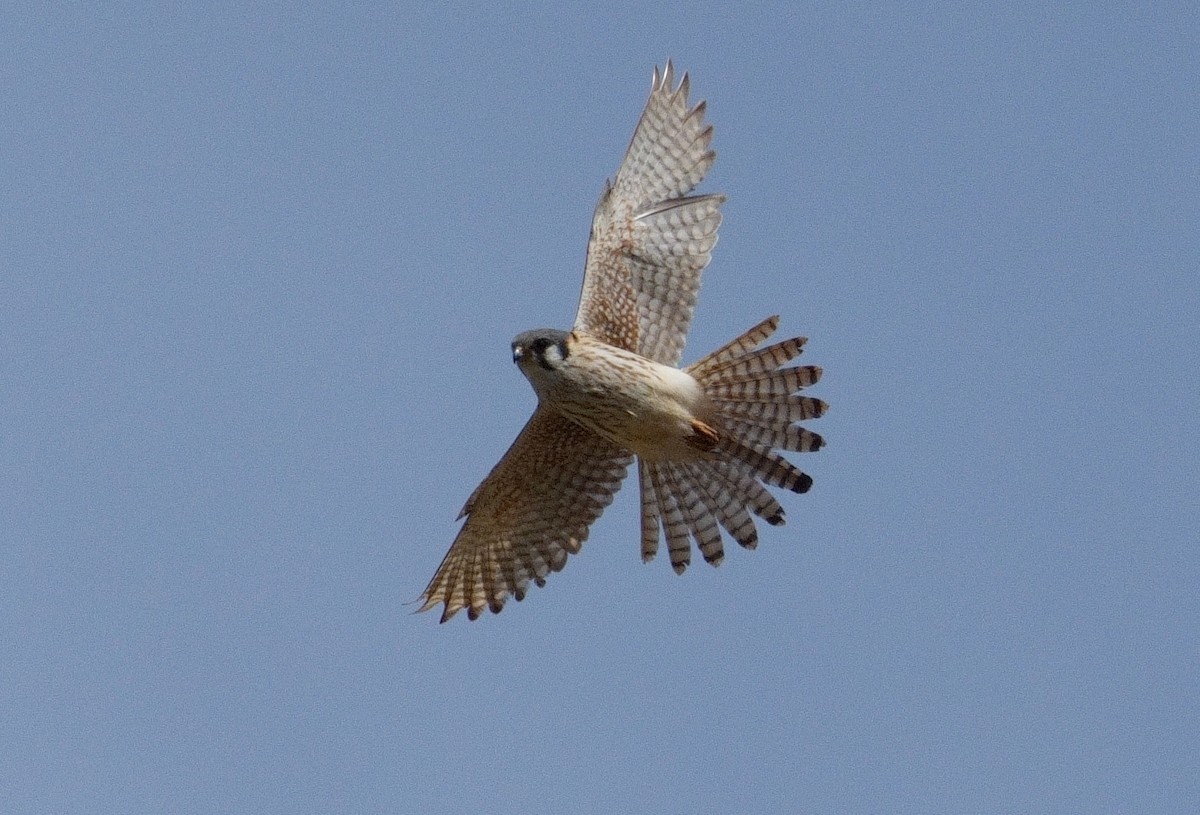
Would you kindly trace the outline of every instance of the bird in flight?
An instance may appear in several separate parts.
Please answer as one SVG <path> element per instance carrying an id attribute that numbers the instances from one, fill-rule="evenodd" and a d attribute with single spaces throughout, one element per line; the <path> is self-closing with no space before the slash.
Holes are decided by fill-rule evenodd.
<path id="1" fill-rule="evenodd" d="M 705 561 L 717 565 L 724 557 L 722 532 L 748 550 L 758 544 L 753 515 L 772 525 L 784 524 L 784 511 L 765 484 L 803 494 L 813 481 L 777 451 L 812 452 L 823 446 L 823 438 L 796 423 L 823 415 L 826 403 L 798 392 L 820 379 L 820 367 L 787 365 L 803 350 L 804 337 L 763 345 L 779 324 L 772 316 L 686 368 L 677 368 L 705 269 L 717 238 L 723 194 L 690 195 L 714 162 L 711 125 L 704 123 L 705 103 L 689 106 L 689 76 L 676 83 L 670 61 L 662 72 L 655 68 L 649 98 L 615 178 L 607 183 L 594 213 L 578 310 L 572 330 L 540 329 L 523 332 L 512 341 L 513 359 L 537 393 L 538 406 L 514 443 L 466 502 L 458 518 L 467 518 L 421 598 L 423 612 L 443 603 L 442 623 L 464 608 L 471 620 L 488 610 L 499 613 L 510 595 L 523 600 L 530 583 L 542 586 L 550 573 L 560 570 L 588 537 L 589 527 L 609 505 L 635 459 L 640 485 L 642 560 L 654 559 L 662 533 L 673 569 L 681 574 L 690 563 L 693 540 Z"/>

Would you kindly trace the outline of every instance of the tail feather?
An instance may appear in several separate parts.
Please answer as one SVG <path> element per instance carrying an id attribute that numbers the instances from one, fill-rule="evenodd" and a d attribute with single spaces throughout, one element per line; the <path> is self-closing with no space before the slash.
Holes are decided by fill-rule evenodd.
<path id="1" fill-rule="evenodd" d="M 728 422 L 729 426 L 737 438 L 749 446 L 759 448 L 776 448 L 793 452 L 813 452 L 824 446 L 824 438 L 818 434 L 798 425 L 759 424 L 752 421 L 739 420 Z"/>
<path id="2" fill-rule="evenodd" d="M 673 570 L 679 575 L 690 565 L 690 550 L 689 527 L 684 515 L 680 500 L 669 477 L 669 471 L 659 464 L 651 464 L 649 470 L 659 502 L 660 516 L 668 547 L 668 553 Z"/>
<path id="3" fill-rule="evenodd" d="M 755 476 L 767 484 L 798 493 L 807 492 L 811 487 L 813 479 L 780 455 L 769 449 L 753 447 L 727 439 L 722 441 L 722 450 L 750 469 Z"/>
<path id="4" fill-rule="evenodd" d="M 706 378 L 708 374 L 727 361 L 738 358 L 765 341 L 777 328 L 779 317 L 773 316 L 761 322 L 730 342 L 689 366 L 686 370 L 699 380 Z"/>
<path id="5" fill-rule="evenodd" d="M 660 535 L 659 531 L 660 525 L 659 499 L 649 472 L 649 464 L 640 458 L 638 464 L 641 504 L 641 554 L 643 562 L 649 562 L 657 556 Z"/>
<path id="6" fill-rule="evenodd" d="M 785 514 L 781 505 L 745 465 L 737 461 L 721 461 L 709 464 L 710 469 L 718 474 L 732 494 L 741 500 L 746 508 L 772 525 L 782 525 L 785 520 Z"/>
<path id="7" fill-rule="evenodd" d="M 717 475 L 699 464 L 684 465 L 695 482 L 700 485 L 706 498 L 706 505 L 722 527 L 742 547 L 752 549 L 757 545 L 757 533 L 753 522 L 742 501 L 730 493 L 727 484 L 719 479 Z"/>
<path id="8" fill-rule="evenodd" d="M 673 464 L 667 466 L 669 476 L 677 492 L 677 498 L 689 528 L 689 532 L 696 543 L 705 561 L 713 565 L 718 565 L 723 560 L 724 552 L 717 520 L 713 512 L 713 508 L 701 485 L 687 469 L 679 465 Z"/>
<path id="9" fill-rule="evenodd" d="M 758 350 L 725 360 L 715 365 L 707 374 L 705 378 L 710 381 L 731 381 L 779 370 L 783 365 L 802 353 L 803 347 L 808 339 L 803 337 L 796 337 L 776 343 Z"/>
<path id="10" fill-rule="evenodd" d="M 804 366 L 783 369 L 766 373 L 745 374 L 727 379 L 722 378 L 707 386 L 706 391 L 710 396 L 728 399 L 737 399 L 755 401 L 762 401 L 790 395 L 819 381 L 823 369 L 816 366 Z"/>
<path id="11" fill-rule="evenodd" d="M 712 398 L 723 417 L 734 419 L 757 419 L 775 424 L 784 425 L 803 420 L 818 418 L 826 412 L 828 405 L 820 399 L 803 396 L 786 396 L 753 401 L 731 399 L 720 397 Z"/>
<path id="12" fill-rule="evenodd" d="M 823 437 L 795 423 L 822 416 L 828 408 L 822 400 L 796 394 L 819 381 L 823 370 L 816 365 L 784 367 L 801 353 L 806 340 L 796 337 L 759 348 L 776 329 L 779 318 L 770 317 L 686 369 L 700 384 L 717 412 L 719 438 L 710 458 L 685 462 L 639 461 L 641 497 L 642 560 L 654 559 L 661 535 L 666 540 L 673 569 L 680 574 L 689 566 L 691 542 L 695 542 L 707 562 L 718 565 L 724 557 L 721 529 L 744 548 L 755 548 L 758 539 L 753 515 L 775 526 L 785 523 L 784 510 L 766 485 L 802 493 L 810 488 L 813 480 L 776 451 L 811 452 L 824 446 Z"/>

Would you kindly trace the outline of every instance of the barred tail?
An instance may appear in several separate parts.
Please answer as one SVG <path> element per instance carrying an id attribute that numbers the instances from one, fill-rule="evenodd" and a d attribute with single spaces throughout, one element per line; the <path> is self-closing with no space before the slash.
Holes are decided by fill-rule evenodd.
<path id="1" fill-rule="evenodd" d="M 759 348 L 777 327 L 779 317 L 771 317 L 685 369 L 699 382 L 716 407 L 721 423 L 714 459 L 688 462 L 638 461 L 642 495 L 641 517 L 643 561 L 650 561 L 657 553 L 661 528 L 675 572 L 682 573 L 689 564 L 693 540 L 706 561 L 717 566 L 724 557 L 721 529 L 741 546 L 752 550 L 758 542 L 752 513 L 772 525 L 784 524 L 784 510 L 764 484 L 803 494 L 810 488 L 813 480 L 776 451 L 807 452 L 818 450 L 825 444 L 821 436 L 795 423 L 823 415 L 827 407 L 823 401 L 796 393 L 820 380 L 821 368 L 814 366 L 783 367 L 801 353 L 805 338 L 794 338 Z"/>

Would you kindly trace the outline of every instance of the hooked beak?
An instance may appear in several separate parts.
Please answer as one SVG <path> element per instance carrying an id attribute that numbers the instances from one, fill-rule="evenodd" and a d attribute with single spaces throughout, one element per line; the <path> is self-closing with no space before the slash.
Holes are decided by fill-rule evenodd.
<path id="1" fill-rule="evenodd" d="M 519 363 L 525 353 L 525 348 L 521 345 L 513 345 L 512 350 L 513 363 Z"/>

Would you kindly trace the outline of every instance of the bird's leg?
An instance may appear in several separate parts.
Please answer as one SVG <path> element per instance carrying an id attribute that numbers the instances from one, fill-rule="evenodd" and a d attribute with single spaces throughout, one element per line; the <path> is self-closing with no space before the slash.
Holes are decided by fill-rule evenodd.
<path id="1" fill-rule="evenodd" d="M 685 443 L 703 452 L 709 452 L 716 446 L 720 438 L 718 432 L 708 424 L 698 419 L 692 419 L 691 424 L 692 433 L 685 438 Z"/>

